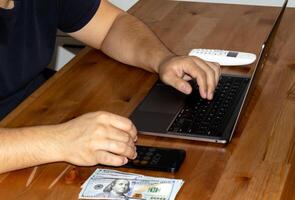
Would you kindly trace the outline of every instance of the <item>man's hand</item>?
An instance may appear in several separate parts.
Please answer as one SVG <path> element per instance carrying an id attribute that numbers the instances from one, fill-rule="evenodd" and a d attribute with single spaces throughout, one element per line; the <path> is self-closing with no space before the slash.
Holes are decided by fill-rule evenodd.
<path id="1" fill-rule="evenodd" d="M 62 124 L 56 125 L 41 126 L 20 128 L 0 128 L 0 139 L 1 143 L 0 150 L 0 160 L 2 164 L 0 166 L 0 173 L 46 163 L 65 161 L 74 164 L 84 166 L 90 166 L 100 164 L 118 166 L 125 164 L 128 158 L 133 159 L 136 157 L 136 151 L 134 143 L 137 139 L 137 132 L 133 124 L 129 119 L 105 112 L 96 112 L 83 115 L 77 118 Z"/>
<path id="2" fill-rule="evenodd" d="M 187 81 L 194 78 L 199 86 L 199 91 L 202 98 L 206 98 L 210 100 L 213 98 L 213 94 L 216 86 L 217 86 L 221 72 L 219 64 L 207 62 L 203 60 L 196 57 L 190 56 L 175 56 L 165 60 L 159 65 L 158 70 L 159 75 L 162 81 L 167 84 L 186 94 L 190 94 L 192 90 L 191 86 Z"/>
<path id="3" fill-rule="evenodd" d="M 129 119 L 113 114 L 106 112 L 96 112 L 94 113 L 89 113 L 58 126 L 58 132 L 61 150 L 62 160 L 78 165 L 89 166 L 99 164 L 119 166 L 127 163 L 127 158 L 134 159 L 136 156 L 136 150 L 134 142 L 137 140 L 137 132 L 135 127 Z"/>

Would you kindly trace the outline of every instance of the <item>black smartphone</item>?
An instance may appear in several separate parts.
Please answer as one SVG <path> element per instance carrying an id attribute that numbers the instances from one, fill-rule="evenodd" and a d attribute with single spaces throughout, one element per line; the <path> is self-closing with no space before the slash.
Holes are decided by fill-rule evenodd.
<path id="1" fill-rule="evenodd" d="M 186 153 L 185 151 L 181 149 L 167 148 L 160 147 L 146 146 L 137 145 L 137 157 L 133 160 L 129 160 L 129 162 L 125 165 L 121 167 L 133 168 L 142 169 L 153 170 L 171 172 L 177 172 L 185 158 Z"/>

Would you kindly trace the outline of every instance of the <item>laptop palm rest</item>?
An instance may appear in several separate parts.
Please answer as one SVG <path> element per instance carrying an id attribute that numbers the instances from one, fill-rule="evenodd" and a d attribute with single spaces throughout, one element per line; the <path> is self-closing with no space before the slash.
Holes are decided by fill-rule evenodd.
<path id="1" fill-rule="evenodd" d="M 132 114 L 130 118 L 138 129 L 138 131 L 145 132 L 163 133 L 167 132 L 167 129 L 173 120 L 175 116 L 184 103 L 185 95 L 179 92 L 175 89 L 162 83 L 158 82 L 152 89 L 148 95 L 147 95 L 143 101 Z"/>

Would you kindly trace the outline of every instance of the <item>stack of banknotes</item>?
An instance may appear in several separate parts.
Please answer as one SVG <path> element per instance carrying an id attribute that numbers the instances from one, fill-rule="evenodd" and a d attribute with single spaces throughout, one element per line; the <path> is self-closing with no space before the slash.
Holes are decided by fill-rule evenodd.
<path id="1" fill-rule="evenodd" d="M 107 169 L 97 169 L 86 181 L 82 186 L 82 189 L 79 195 L 79 199 L 107 199 L 130 200 L 173 200 L 184 183 L 183 181 L 184 180 L 153 177 L 130 173 Z"/>

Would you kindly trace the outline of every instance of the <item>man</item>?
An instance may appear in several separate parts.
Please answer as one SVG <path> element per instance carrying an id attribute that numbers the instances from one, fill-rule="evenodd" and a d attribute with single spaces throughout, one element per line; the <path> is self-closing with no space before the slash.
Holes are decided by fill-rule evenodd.
<path id="1" fill-rule="evenodd" d="M 162 81 L 187 94 L 191 93 L 192 87 L 185 81 L 192 78 L 196 79 L 200 89 L 200 93 L 203 98 L 212 99 L 214 90 L 218 82 L 220 74 L 219 66 L 201 60 L 195 57 L 177 56 L 167 49 L 161 42 L 144 24 L 134 17 L 113 6 L 105 0 L 0 0 L 0 112 L 7 113 L 45 81 L 44 69 L 50 61 L 54 47 L 56 29 L 58 28 L 75 38 L 93 47 L 101 50 L 106 54 L 121 62 L 153 72 L 158 73 Z M 86 166 L 101 164 L 119 166 L 136 157 L 136 149 L 134 143 L 137 139 L 135 127 L 129 119 L 105 112 L 99 112 L 89 113 L 65 123 L 57 125 L 8 129 L 4 128 L 0 129 L 0 173 L 46 163 L 64 161 L 77 165 Z"/>

